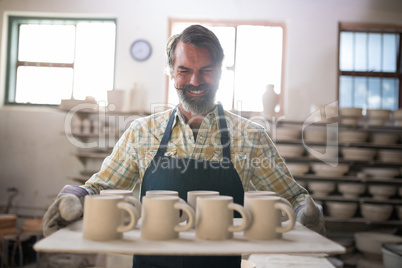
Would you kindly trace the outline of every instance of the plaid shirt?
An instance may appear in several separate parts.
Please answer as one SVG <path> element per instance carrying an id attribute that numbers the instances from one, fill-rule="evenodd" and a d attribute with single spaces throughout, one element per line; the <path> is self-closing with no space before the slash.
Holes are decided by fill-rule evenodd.
<path id="1" fill-rule="evenodd" d="M 309 192 L 296 183 L 278 152 L 275 146 L 263 127 L 246 119 L 226 111 L 225 115 L 231 143 L 231 160 L 241 179 L 244 190 L 248 191 L 250 187 L 260 190 L 267 190 L 274 191 L 291 202 L 296 209 L 305 202 L 303 196 Z M 111 154 L 104 160 L 100 171 L 92 176 L 82 187 L 90 194 L 98 194 L 100 190 L 113 188 L 124 189 L 134 189 L 137 183 L 141 183 L 145 172 L 150 163 L 153 159 L 158 149 L 172 111 L 172 109 L 161 113 L 157 113 L 133 121 L 130 126 L 124 133 L 115 146 Z M 193 132 L 188 124 L 186 124 L 180 112 L 176 113 L 171 135 L 165 155 L 173 157 L 191 158 L 201 160 L 218 161 L 222 159 L 222 146 L 220 141 L 219 116 L 216 108 L 207 115 L 200 126 L 196 140 L 194 137 Z"/>

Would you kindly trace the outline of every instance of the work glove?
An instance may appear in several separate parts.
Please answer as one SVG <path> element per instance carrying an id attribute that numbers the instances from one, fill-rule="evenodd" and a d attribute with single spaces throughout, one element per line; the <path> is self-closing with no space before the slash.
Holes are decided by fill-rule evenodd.
<path id="1" fill-rule="evenodd" d="M 325 226 L 324 217 L 319 205 L 317 205 L 311 197 L 312 196 L 308 195 L 306 197 L 306 206 L 305 206 L 299 210 L 297 214 L 296 221 L 300 222 L 301 224 L 314 231 L 324 236 L 326 235 L 326 230 Z"/>
<path id="2" fill-rule="evenodd" d="M 76 195 L 72 194 L 60 194 L 53 203 L 48 209 L 45 214 L 43 218 L 43 233 L 45 237 L 50 235 L 60 229 L 68 225 L 77 220 L 82 216 L 83 212 L 83 206 L 80 200 Z"/>

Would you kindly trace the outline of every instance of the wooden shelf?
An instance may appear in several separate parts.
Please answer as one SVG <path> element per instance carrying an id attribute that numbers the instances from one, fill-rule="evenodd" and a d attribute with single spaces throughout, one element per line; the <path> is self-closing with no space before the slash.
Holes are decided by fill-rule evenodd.
<path id="1" fill-rule="evenodd" d="M 307 175 L 299 176 L 295 176 L 293 177 L 297 180 L 310 180 L 321 181 L 328 180 L 326 181 L 347 182 L 352 182 L 371 183 L 384 183 L 398 185 L 402 186 L 402 178 L 382 178 L 368 177 L 346 176 L 332 177 L 328 177 L 318 176 L 314 174 L 305 174 Z"/>

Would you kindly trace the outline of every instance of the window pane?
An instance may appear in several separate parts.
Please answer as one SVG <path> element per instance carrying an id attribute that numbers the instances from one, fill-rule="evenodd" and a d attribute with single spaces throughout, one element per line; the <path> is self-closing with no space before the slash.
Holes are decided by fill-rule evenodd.
<path id="1" fill-rule="evenodd" d="M 368 95 L 369 93 L 368 100 L 368 109 L 380 109 L 381 107 L 381 79 L 379 78 L 368 78 Z"/>
<path id="2" fill-rule="evenodd" d="M 235 104 L 241 100 L 243 109 L 247 111 L 262 111 L 263 109 L 261 98 L 265 90 L 267 84 L 274 84 L 276 90 L 280 91 L 281 85 L 282 48 L 282 27 L 254 26 L 243 25 L 238 27 L 236 62 L 235 85 Z"/>
<path id="3" fill-rule="evenodd" d="M 384 46 L 383 53 L 383 72 L 395 72 L 396 70 L 396 64 L 398 40 L 397 36 L 394 34 L 383 34 L 383 48 Z"/>
<path id="4" fill-rule="evenodd" d="M 16 102 L 22 103 L 45 104 L 59 104 L 61 99 L 71 98 L 72 89 L 72 79 L 73 73 L 71 68 L 59 68 L 37 67 L 19 67 L 17 70 L 17 76 L 18 78 L 16 88 Z"/>
<path id="5" fill-rule="evenodd" d="M 398 79 L 388 78 L 383 78 L 382 81 L 382 89 L 383 87 L 382 96 L 382 108 L 384 109 L 388 109 L 393 110 L 398 109 L 399 90 L 399 86 Z"/>
<path id="6" fill-rule="evenodd" d="M 223 62 L 223 66 L 227 67 L 231 67 L 234 65 L 235 47 L 235 28 L 233 27 L 222 27 L 212 26 L 214 27 L 209 27 L 215 34 L 218 38 L 220 42 L 222 47 L 224 48 L 224 52 L 225 56 Z"/>
<path id="7" fill-rule="evenodd" d="M 353 33 L 349 32 L 342 32 L 340 35 L 340 69 L 343 71 L 352 71 L 353 69 L 353 54 L 354 56 L 353 49 Z"/>
<path id="8" fill-rule="evenodd" d="M 24 24 L 20 26 L 18 60 L 21 61 L 40 62 L 59 63 L 72 63 L 74 59 L 75 29 L 75 25 L 34 25 L 30 24 L 28 25 Z"/>
<path id="9" fill-rule="evenodd" d="M 232 107 L 233 96 L 234 78 L 234 72 L 230 70 L 227 70 L 222 72 L 219 89 L 218 89 L 216 97 L 217 100 L 220 101 L 225 109 L 231 109 Z M 234 109 L 243 109 L 240 107 L 236 107 L 236 103 Z"/>
<path id="10" fill-rule="evenodd" d="M 341 76 L 340 79 L 340 94 L 339 99 L 340 97 L 339 103 L 340 107 L 353 107 L 353 81 L 352 77 L 346 76 Z"/>
<path id="11" fill-rule="evenodd" d="M 85 99 L 86 96 L 92 96 L 99 101 L 107 101 L 106 92 L 113 89 L 114 69 L 115 59 L 114 59 L 116 27 L 114 23 L 107 23 L 85 22 L 77 24 L 77 33 L 76 60 L 74 66 L 74 98 L 81 99 Z"/>
<path id="12" fill-rule="evenodd" d="M 369 62 L 368 71 L 372 71 L 379 72 L 382 70 L 381 63 L 382 65 L 381 59 L 382 51 L 381 38 L 381 34 L 375 33 L 371 33 L 368 35 L 369 39 L 369 43 L 368 54 L 369 52 L 368 60 Z"/>
<path id="13" fill-rule="evenodd" d="M 355 46 L 354 51 L 355 49 L 354 62 L 354 70 L 357 71 L 367 71 L 367 34 L 365 33 L 356 33 L 355 36 Z"/>
<path id="14" fill-rule="evenodd" d="M 368 106 L 366 105 L 367 99 L 367 78 L 365 77 L 354 77 L 354 107 L 366 108 Z"/>

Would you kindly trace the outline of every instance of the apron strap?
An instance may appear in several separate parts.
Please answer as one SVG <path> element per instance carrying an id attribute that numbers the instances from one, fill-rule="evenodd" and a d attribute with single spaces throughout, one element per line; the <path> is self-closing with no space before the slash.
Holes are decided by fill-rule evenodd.
<path id="1" fill-rule="evenodd" d="M 177 105 L 173 110 L 168 122 L 167 126 L 165 130 L 164 134 L 157 152 L 156 155 L 157 156 L 164 156 L 168 146 L 167 145 L 171 135 L 171 132 L 173 124 L 177 107 Z"/>
<path id="2" fill-rule="evenodd" d="M 216 106 L 218 107 L 219 121 L 220 130 L 221 136 L 221 142 L 223 150 L 223 157 L 228 158 L 229 160 L 231 159 L 230 144 L 231 146 L 230 141 L 229 134 L 227 126 L 223 109 L 222 105 L 220 103 Z"/>
<path id="3" fill-rule="evenodd" d="M 222 105 L 220 104 L 221 103 L 217 104 L 219 118 L 219 122 L 221 137 L 221 142 L 223 150 L 223 157 L 228 159 L 231 160 L 230 145 L 230 140 L 226 122 Z M 167 149 L 167 145 L 171 135 L 171 132 L 177 108 L 177 105 L 173 110 L 168 122 L 168 123 L 163 136 L 159 147 L 156 156 L 164 156 L 165 153 Z"/>

